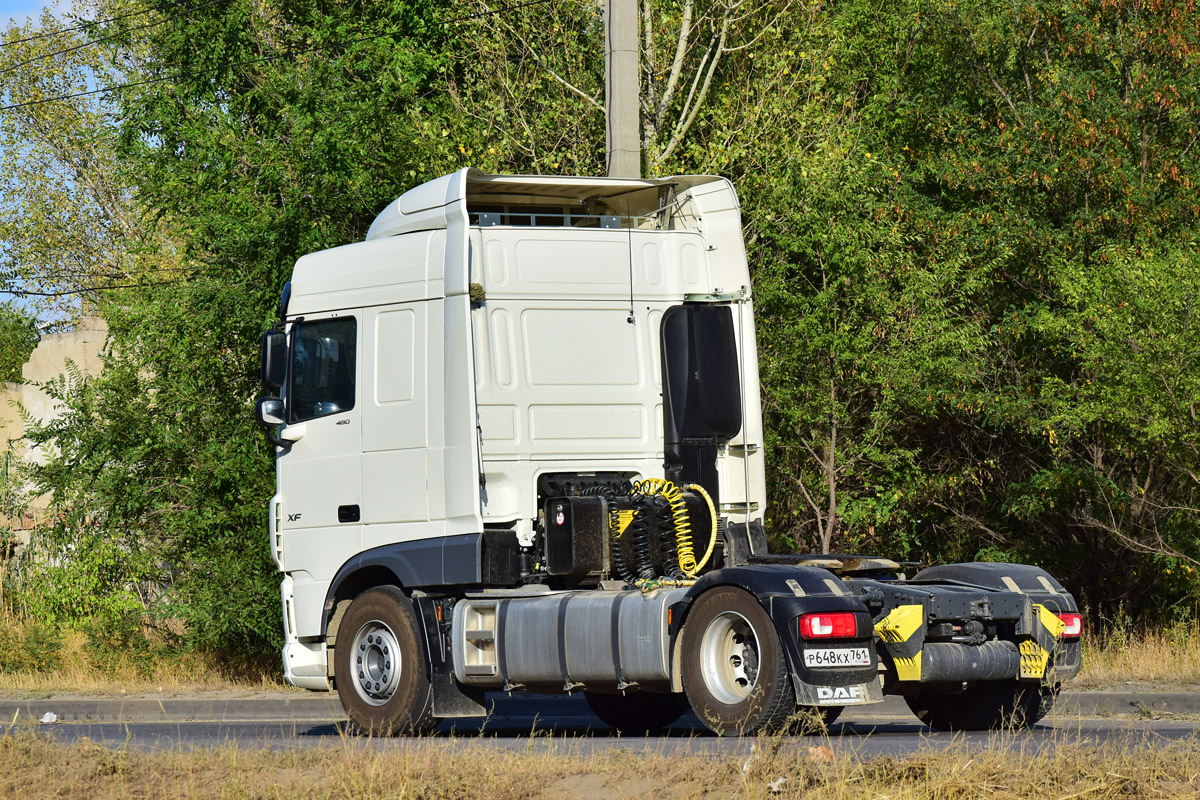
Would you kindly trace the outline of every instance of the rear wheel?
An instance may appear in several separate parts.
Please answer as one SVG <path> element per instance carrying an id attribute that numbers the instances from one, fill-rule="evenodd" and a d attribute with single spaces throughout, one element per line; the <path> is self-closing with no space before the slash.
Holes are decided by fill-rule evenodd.
<path id="1" fill-rule="evenodd" d="M 626 695 L 585 692 L 585 697 L 592 711 L 607 725 L 623 733 L 634 734 L 643 734 L 663 728 L 678 720 L 689 708 L 687 698 L 684 694 L 670 693 L 635 692 Z"/>
<path id="2" fill-rule="evenodd" d="M 720 736 L 782 730 L 796 710 L 795 698 L 780 642 L 770 618 L 755 598 L 740 589 L 722 587 L 705 592 L 693 605 L 683 631 L 682 654 L 682 678 L 686 694 L 695 712 L 706 725 Z"/>
<path id="3" fill-rule="evenodd" d="M 1018 729 L 1032 726 L 1046 715 L 1052 707 L 1058 688 L 1010 680 L 981 682 L 963 689 L 929 687 L 905 698 L 910 708 L 919 719 L 935 729 L 955 731 L 971 731 L 1004 728 Z"/>
<path id="4" fill-rule="evenodd" d="M 365 592 L 354 599 L 341 622 L 335 652 L 335 670 L 339 699 L 354 725 L 371 735 L 393 735 L 404 732 L 422 733 L 435 727 L 427 659 L 411 603 L 396 587 L 379 587 Z"/>

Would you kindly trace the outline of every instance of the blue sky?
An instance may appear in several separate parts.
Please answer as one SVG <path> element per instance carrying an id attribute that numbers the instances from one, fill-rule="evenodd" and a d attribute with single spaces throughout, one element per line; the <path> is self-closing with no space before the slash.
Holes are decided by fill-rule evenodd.
<path id="1" fill-rule="evenodd" d="M 58 10 L 60 15 L 70 9 L 71 0 L 0 0 L 0 34 L 7 30 L 13 22 L 19 25 L 25 24 L 29 19 L 39 17 L 44 6 L 50 6 Z M 0 291 L 0 302 L 14 299 L 8 293 Z M 27 306 L 27 301 L 17 298 L 16 303 L 20 306 Z"/>
<path id="2" fill-rule="evenodd" d="M 0 30 L 6 30 L 12 20 L 19 24 L 24 24 L 29 18 L 38 16 L 44 6 L 48 5 L 65 10 L 69 9 L 70 4 L 69 0 L 0 0 Z"/>

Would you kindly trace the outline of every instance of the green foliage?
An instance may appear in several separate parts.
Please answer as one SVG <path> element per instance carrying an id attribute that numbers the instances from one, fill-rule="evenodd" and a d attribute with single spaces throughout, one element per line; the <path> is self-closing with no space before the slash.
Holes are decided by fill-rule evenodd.
<path id="1" fill-rule="evenodd" d="M 95 41 L 96 28 L 83 28 L 45 9 L 39 19 L 20 26 L 10 23 L 0 55 L 0 99 L 17 107 L 0 112 L 0 292 L 22 297 L 49 323 L 64 324 L 83 312 L 98 290 L 161 278 L 177 266 L 169 249 L 151 235 L 146 209 L 136 201 L 133 179 L 115 149 L 117 130 L 111 121 L 115 106 L 112 95 L 91 93 L 50 103 L 24 105 L 39 100 L 84 92 L 93 87 L 119 83 L 130 76 L 126 59 L 137 61 L 137 47 L 117 58 L 109 47 Z M 129 10 L 133 0 L 76 0 L 74 12 L 86 17 L 116 15 Z"/>
<path id="2" fill-rule="evenodd" d="M 505 91 L 504 79 L 527 80 L 539 62 L 527 49 L 506 47 L 520 41 L 566 48 L 554 62 L 578 82 L 595 88 L 600 28 L 589 3 L 565 4 L 547 32 L 534 11 L 444 25 L 440 21 L 468 13 L 454 5 L 425 2 L 260 5 L 235 2 L 207 6 L 130 37 L 126 49 L 141 48 L 140 68 L 148 74 L 187 76 L 121 93 L 120 160 L 138 179 L 137 200 L 155 211 L 154 236 L 170 243 L 179 265 L 161 279 L 107 292 L 96 301 L 110 332 L 101 376 L 53 381 L 42 388 L 64 408 L 59 419 L 29 427 L 30 443 L 46 446 L 47 459 L 28 471 L 36 489 L 52 498 L 54 525 L 40 534 L 38 546 L 48 557 L 23 563 L 18 598 L 25 609 L 57 618 L 91 618 L 102 630 L 119 629 L 137 611 L 153 626 L 182 623 L 185 647 L 262 651 L 279 643 L 278 579 L 266 542 L 266 502 L 273 490 L 273 453 L 254 423 L 250 400 L 259 392 L 256 357 L 259 333 L 272 322 L 280 288 L 300 254 L 361 239 L 377 211 L 411 185 L 469 164 L 499 170 L 596 169 L 601 158 L 602 116 L 574 114 L 574 91 L 545 80 L 536 93 Z M 531 124 L 525 134 L 496 138 L 494 123 L 510 114 Z"/>
<path id="3" fill-rule="evenodd" d="M 1200 31 L 1183 3 L 1082 0 L 1014 4 L 944 0 L 757 4 L 648 0 L 644 5 L 643 131 L 650 173 L 718 172 L 733 177 L 741 195 L 754 280 L 769 463 L 771 536 L 789 549 L 857 549 L 928 562 L 975 559 L 1038 562 L 1103 609 L 1121 600 L 1135 617 L 1200 597 L 1196 508 L 1200 508 L 1200 362 L 1194 354 L 1200 284 L 1197 132 L 1200 128 Z M 299 254 L 360 239 L 377 210 L 412 185 L 467 165 L 500 172 L 597 173 L 603 169 L 602 24 L 595 4 L 579 0 L 494 14 L 488 5 L 396 0 L 382 3 L 230 2 L 201 7 L 115 41 L 115 67 L 162 79 L 114 95 L 112 124 L 83 108 L 92 139 L 60 121 L 55 141 L 100 143 L 122 206 L 101 230 L 120 233 L 118 283 L 93 296 L 111 331 L 103 376 L 47 384 L 65 415 L 30 432 L 47 457 L 30 475 L 53 500 L 53 524 L 36 543 L 49 557 L 22 567 L 21 602 L 46 618 L 91 616 L 102 645 L 121 649 L 129 620 L 184 621 L 186 646 L 266 649 L 278 639 L 276 578 L 264 538 L 273 454 L 252 424 L 257 334 L 272 321 L 279 289 Z"/>
<path id="4" fill-rule="evenodd" d="M 50 673 L 58 669 L 63 642 L 61 630 L 52 624 L 44 622 L 31 622 L 21 623 L 4 614 L 0 619 L 0 636 L 6 644 L 0 650 L 0 672 L 10 673 L 17 672 Z"/>
<path id="5" fill-rule="evenodd" d="M 89 662 L 100 671 L 109 674 L 120 674 L 130 669 L 143 676 L 151 675 L 159 664 L 168 663 L 174 653 L 173 642 L 170 637 L 163 639 L 160 633 L 151 633 L 143 612 L 135 609 L 126 609 L 118 613 L 93 615 L 82 621 L 80 628 L 85 637 L 84 648 Z"/>
<path id="6" fill-rule="evenodd" d="M 772 172 L 747 202 L 756 258 L 772 459 L 773 497 L 821 497 L 821 510 L 775 505 L 776 536 L 823 546 L 814 533 L 834 519 L 836 549 L 876 540 L 883 550 L 932 561 L 997 555 L 1044 565 L 1099 603 L 1126 596 L 1139 612 L 1165 598 L 1196 597 L 1196 580 L 1166 580 L 1165 565 L 1197 566 L 1195 409 L 1200 368 L 1193 357 L 1197 221 L 1195 135 L 1200 123 L 1196 75 L 1200 33 L 1176 3 L 964 4 L 946 1 L 880 8 L 868 3 L 839 3 L 787 43 L 797 78 L 777 103 L 792 107 L 802 146 L 771 150 Z M 831 448 L 832 428 L 850 440 Z M 780 217 L 798 233 L 781 236 Z M 783 185 L 802 187 L 775 201 Z"/>
<path id="7" fill-rule="evenodd" d="M 28 360 L 40 338 L 35 319 L 22 309 L 10 303 L 1 303 L 0 308 L 0 382 L 18 382 L 22 380 L 22 368 Z"/>

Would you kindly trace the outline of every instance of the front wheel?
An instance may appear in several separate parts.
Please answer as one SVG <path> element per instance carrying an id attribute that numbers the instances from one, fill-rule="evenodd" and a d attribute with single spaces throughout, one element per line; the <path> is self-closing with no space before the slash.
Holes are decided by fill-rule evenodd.
<path id="1" fill-rule="evenodd" d="M 753 596 L 737 588 L 721 587 L 702 594 L 692 607 L 682 634 L 682 680 L 687 697 L 698 717 L 718 735 L 750 734 L 759 731 L 776 731 L 784 729 L 796 710 L 795 696 L 779 639 L 771 619 Z"/>
<path id="2" fill-rule="evenodd" d="M 640 735 L 661 729 L 677 721 L 689 708 L 686 696 L 678 693 L 662 693 L 636 692 L 624 695 L 584 692 L 585 697 L 591 709 L 602 722 L 622 733 Z"/>
<path id="3" fill-rule="evenodd" d="M 1046 715 L 1052 707 L 1058 687 L 1025 684 L 1015 680 L 979 682 L 964 689 L 952 689 L 930 686 L 904 698 L 917 718 L 936 729 L 952 731 L 974 731 L 992 729 L 1017 729 L 1031 727 Z"/>
<path id="4" fill-rule="evenodd" d="M 404 732 L 417 733 L 428 731 L 435 726 L 427 660 L 411 603 L 398 588 L 387 586 L 368 590 L 354 599 L 340 624 L 335 651 L 335 673 L 339 699 L 354 725 L 370 735 L 393 735 Z"/>

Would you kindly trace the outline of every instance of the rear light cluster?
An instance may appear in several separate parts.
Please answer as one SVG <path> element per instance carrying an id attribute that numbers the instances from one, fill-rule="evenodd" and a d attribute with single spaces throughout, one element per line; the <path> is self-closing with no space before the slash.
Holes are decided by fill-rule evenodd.
<path id="1" fill-rule="evenodd" d="M 856 638 L 858 634 L 856 615 L 852 612 L 805 613 L 799 617 L 799 633 L 802 638 L 808 639 Z"/>
<path id="2" fill-rule="evenodd" d="M 1061 636 L 1064 639 L 1077 639 L 1081 637 L 1082 629 L 1082 619 L 1081 614 L 1072 612 L 1057 613 L 1058 618 L 1066 625 Z"/>

